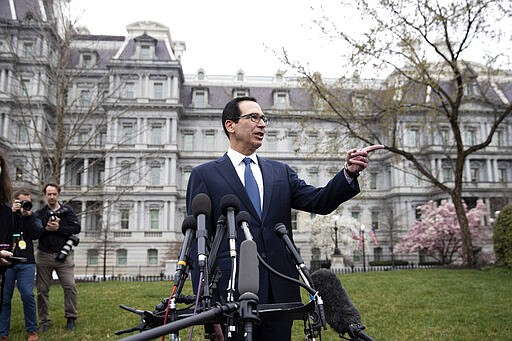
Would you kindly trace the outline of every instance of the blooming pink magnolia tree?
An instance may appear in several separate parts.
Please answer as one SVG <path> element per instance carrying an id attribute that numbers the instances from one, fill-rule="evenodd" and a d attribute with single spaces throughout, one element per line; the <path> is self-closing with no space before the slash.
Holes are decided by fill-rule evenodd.
<path id="1" fill-rule="evenodd" d="M 395 253 L 410 253 L 422 251 L 427 255 L 444 264 L 450 264 L 456 259 L 454 258 L 463 256 L 462 239 L 461 229 L 457 217 L 453 203 L 444 200 L 438 205 L 435 201 L 430 201 L 426 204 L 419 207 L 421 214 L 420 219 L 415 221 L 411 228 L 406 235 L 395 247 Z M 474 247 L 480 245 L 485 237 L 485 232 L 481 223 L 482 217 L 489 212 L 482 200 L 478 200 L 475 208 L 469 210 L 464 202 L 464 208 L 468 217 L 469 229 Z"/>

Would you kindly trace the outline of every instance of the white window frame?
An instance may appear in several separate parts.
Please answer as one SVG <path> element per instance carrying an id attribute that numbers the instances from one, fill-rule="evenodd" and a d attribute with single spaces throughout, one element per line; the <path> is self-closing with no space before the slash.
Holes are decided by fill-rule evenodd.
<path id="1" fill-rule="evenodd" d="M 150 230 L 159 230 L 160 228 L 160 209 L 156 208 L 150 208 L 149 211 L 149 226 Z"/>
<path id="2" fill-rule="evenodd" d="M 127 81 L 126 83 L 125 81 L 124 92 L 124 97 L 128 99 L 132 99 L 135 98 L 135 82 L 131 81 Z"/>
<path id="3" fill-rule="evenodd" d="M 129 230 L 130 224 L 130 210 L 126 208 L 123 208 L 119 210 L 120 218 L 120 229 L 125 230 Z"/>
<path id="4" fill-rule="evenodd" d="M 193 107 L 199 108 L 203 108 L 208 106 L 208 93 L 207 89 L 203 88 L 193 89 L 193 94 L 192 99 Z"/>
<path id="5" fill-rule="evenodd" d="M 148 249 L 147 252 L 147 262 L 148 266 L 157 266 L 158 264 L 158 250 L 156 249 Z"/>
<path id="6" fill-rule="evenodd" d="M 126 249 L 120 249 L 116 250 L 116 265 L 119 266 L 126 266 L 128 263 L 128 250 Z"/>
<path id="7" fill-rule="evenodd" d="M 273 107 L 276 109 L 285 109 L 289 108 L 289 95 L 288 91 L 284 90 L 275 90 L 273 94 Z"/>
<path id="8" fill-rule="evenodd" d="M 162 82 L 153 82 L 153 98 L 156 99 L 163 99 L 164 97 L 164 83 Z"/>

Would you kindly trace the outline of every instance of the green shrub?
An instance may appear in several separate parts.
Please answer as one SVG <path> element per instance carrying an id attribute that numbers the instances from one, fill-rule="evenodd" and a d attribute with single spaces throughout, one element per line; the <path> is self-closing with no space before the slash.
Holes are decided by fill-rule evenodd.
<path id="1" fill-rule="evenodd" d="M 512 205 L 506 205 L 500 213 L 495 224 L 493 236 L 494 248 L 497 263 L 512 268 Z"/>
<path id="2" fill-rule="evenodd" d="M 402 260 L 396 260 L 392 261 L 390 260 L 386 260 L 384 261 L 370 261 L 369 264 L 371 266 L 393 266 L 393 264 L 396 266 L 401 266 L 408 265 L 409 263 L 408 261 Z"/>

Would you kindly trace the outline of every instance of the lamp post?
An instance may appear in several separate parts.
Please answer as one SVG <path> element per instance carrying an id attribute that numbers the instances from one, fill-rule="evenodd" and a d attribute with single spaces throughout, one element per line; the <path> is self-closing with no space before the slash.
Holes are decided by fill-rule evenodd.
<path id="1" fill-rule="evenodd" d="M 337 234 L 338 230 L 337 223 L 337 218 L 336 216 L 332 219 L 334 220 L 334 224 L 335 242 L 334 255 L 339 255 L 341 254 L 339 249 L 338 246 L 338 239 Z"/>
<path id="2" fill-rule="evenodd" d="M 366 225 L 362 224 L 360 226 L 360 235 L 362 246 L 363 267 L 363 271 L 366 272 L 366 264 L 365 249 L 365 245 L 364 234 L 365 226 Z"/>

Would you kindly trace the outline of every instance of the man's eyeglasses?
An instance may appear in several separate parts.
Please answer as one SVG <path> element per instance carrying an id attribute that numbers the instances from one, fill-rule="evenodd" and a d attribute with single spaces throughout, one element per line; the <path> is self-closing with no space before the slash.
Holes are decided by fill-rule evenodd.
<path id="1" fill-rule="evenodd" d="M 249 113 L 251 114 L 240 115 L 239 118 L 244 118 L 249 119 L 253 122 L 258 124 L 261 119 L 267 126 L 270 122 L 270 121 L 268 117 L 264 115 L 260 115 L 256 113 Z"/>

